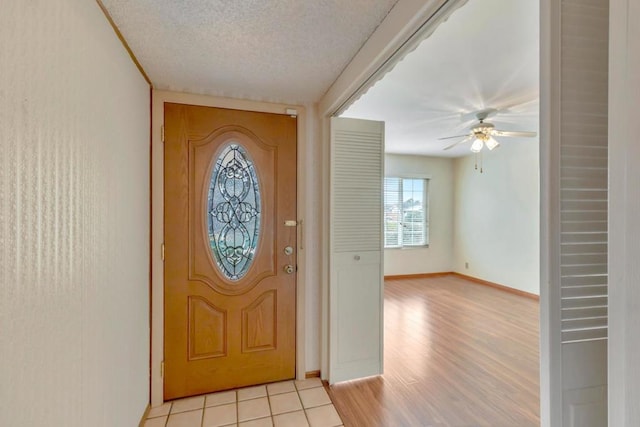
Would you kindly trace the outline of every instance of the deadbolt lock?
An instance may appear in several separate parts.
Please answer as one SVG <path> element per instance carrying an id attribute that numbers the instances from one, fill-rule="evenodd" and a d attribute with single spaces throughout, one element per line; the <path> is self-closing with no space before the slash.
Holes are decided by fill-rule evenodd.
<path id="1" fill-rule="evenodd" d="M 288 246 L 284 248 L 284 254 L 288 256 L 293 254 L 294 251 L 293 248 L 294 247 Z"/>
<path id="2" fill-rule="evenodd" d="M 283 268 L 286 274 L 293 274 L 295 270 L 293 266 L 289 264 L 290 265 L 285 265 L 284 268 Z"/>

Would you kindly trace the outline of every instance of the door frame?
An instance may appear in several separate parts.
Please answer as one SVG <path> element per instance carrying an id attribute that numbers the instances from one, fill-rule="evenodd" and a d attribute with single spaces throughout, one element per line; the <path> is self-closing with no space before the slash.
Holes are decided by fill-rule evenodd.
<path id="1" fill-rule="evenodd" d="M 323 188 L 321 220 L 322 229 L 321 292 L 322 301 L 321 312 L 321 378 L 328 381 L 330 368 L 329 357 L 329 326 L 331 314 L 329 310 L 330 253 L 330 197 L 329 193 L 331 160 L 330 145 L 330 118 L 340 114 L 361 96 L 408 54 L 417 48 L 421 41 L 435 31 L 439 25 L 446 21 L 452 12 L 466 4 L 468 0 L 433 0 L 431 1 L 399 1 L 395 5 L 328 90 L 318 104 L 317 119 L 321 133 L 322 151 L 322 184 Z M 384 309 L 383 303 L 380 310 Z"/>
<path id="2" fill-rule="evenodd" d="M 559 151 L 554 145 L 558 122 L 557 102 L 559 98 L 552 84 L 556 82 L 560 58 L 558 48 L 557 27 L 559 16 L 559 2 L 555 0 L 540 0 L 540 92 L 541 104 L 540 125 L 541 129 L 540 154 L 540 357 L 540 419 L 543 426 L 552 425 L 559 417 L 557 397 L 560 392 L 559 381 L 557 376 L 559 355 L 558 332 L 561 326 L 558 314 L 560 302 L 558 289 L 556 289 L 558 266 L 554 259 L 558 252 L 556 233 L 560 218 L 555 209 L 558 201 L 551 197 L 558 190 L 552 180 L 552 169 L 559 159 Z M 321 139 L 323 144 L 322 171 L 323 188 L 329 188 L 331 160 L 330 151 L 330 117 L 339 114 L 363 94 L 418 45 L 420 38 L 430 35 L 437 27 L 456 8 L 464 6 L 467 0 L 436 0 L 427 2 L 398 2 L 333 84 L 319 103 L 318 120 L 322 134 Z M 328 192 L 323 191 L 322 226 L 323 230 L 322 267 L 322 325 L 321 370 L 323 379 L 328 379 L 329 363 L 329 235 L 330 213 Z"/>
<path id="3" fill-rule="evenodd" d="M 308 116 L 305 107 L 297 105 L 271 103 L 165 91 L 152 90 L 152 111 L 151 132 L 152 136 L 151 155 L 151 329 L 150 383 L 151 407 L 160 406 L 164 401 L 163 391 L 164 387 L 162 367 L 164 348 L 164 262 L 162 258 L 162 246 L 164 239 L 164 153 L 161 130 L 164 123 L 164 103 L 175 103 L 268 113 L 297 115 L 297 219 L 303 221 L 303 225 L 298 228 L 299 247 L 297 260 L 298 269 L 296 275 L 296 379 L 304 379 L 306 372 L 306 344 L 305 333 L 307 256 L 304 248 L 312 244 L 307 240 L 308 233 L 303 233 L 304 221 L 312 207 L 307 205 L 306 186 L 309 178 L 304 163 L 307 156 L 310 138 L 307 133 L 311 127 L 307 122 Z"/>

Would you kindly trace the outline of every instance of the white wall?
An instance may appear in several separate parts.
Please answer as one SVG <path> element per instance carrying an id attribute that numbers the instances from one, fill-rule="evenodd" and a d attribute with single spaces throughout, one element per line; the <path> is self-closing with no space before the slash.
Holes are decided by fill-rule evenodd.
<path id="1" fill-rule="evenodd" d="M 321 284 L 322 266 L 321 262 L 322 256 L 321 246 L 322 232 L 321 214 L 322 198 L 322 152 L 320 123 L 317 119 L 317 111 L 315 106 L 307 105 L 306 148 L 305 158 L 306 178 L 305 187 L 306 199 L 305 216 L 303 228 L 303 238 L 306 245 L 306 263 L 305 286 L 306 290 L 305 325 L 305 354 L 306 364 L 305 368 L 307 372 L 321 369 L 321 322 L 322 288 Z"/>
<path id="2" fill-rule="evenodd" d="M 401 275 L 425 273 L 448 272 L 452 271 L 453 265 L 452 261 L 453 249 L 453 199 L 454 186 L 453 177 L 453 160 L 448 158 L 439 158 L 423 156 L 415 156 L 389 154 L 385 155 L 385 176 L 429 178 L 429 247 L 397 249 L 385 249 L 384 254 L 384 275 Z"/>
<path id="3" fill-rule="evenodd" d="M 474 168 L 475 155 L 459 158 L 454 161 L 455 189 L 454 241 L 453 245 L 454 271 L 463 274 L 539 295 L 539 157 L 537 140 L 523 140 L 510 139 L 503 141 L 502 146 L 492 152 L 484 152 L 483 173 Z M 469 262 L 469 267 L 465 269 L 465 262 Z"/>
<path id="4" fill-rule="evenodd" d="M 610 0 L 609 81 L 609 289 L 609 337 L 608 342 L 609 426 L 640 426 L 640 371 L 637 364 L 640 357 L 640 275 L 640 191 L 638 185 L 640 181 L 640 147 L 637 136 L 640 132 L 640 122 L 637 115 L 640 110 L 640 25 L 640 5 L 637 1 L 623 0 Z"/>
<path id="5" fill-rule="evenodd" d="M 94 0 L 44 1 L 2 0 L 0 27 L 0 201 L 0 426 L 77 426 L 108 427 L 137 425 L 147 405 L 149 384 L 149 89 Z"/>

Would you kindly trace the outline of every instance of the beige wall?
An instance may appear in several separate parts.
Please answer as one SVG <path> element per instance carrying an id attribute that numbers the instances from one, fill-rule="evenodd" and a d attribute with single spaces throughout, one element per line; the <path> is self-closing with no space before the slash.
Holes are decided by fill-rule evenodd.
<path id="1" fill-rule="evenodd" d="M 455 214 L 453 244 L 454 271 L 534 294 L 539 294 L 539 245 L 540 214 L 539 199 L 539 163 L 538 144 L 536 140 L 510 140 L 497 149 L 483 154 L 483 173 L 475 169 L 475 155 L 457 158 L 454 163 L 455 185 Z"/>
<path id="2" fill-rule="evenodd" d="M 429 246 L 403 249 L 385 249 L 384 254 L 384 275 L 401 275 L 452 271 L 453 264 L 452 260 L 453 250 L 452 242 L 453 228 L 453 192 L 454 188 L 453 175 L 453 160 L 448 158 L 386 154 L 385 159 L 385 176 L 395 176 L 411 178 L 429 178 Z"/>
<path id="3" fill-rule="evenodd" d="M 94 1 L 77 0 L 47 1 L 2 0 L 0 19 L 0 129 L 2 152 L 0 159 L 0 383 L 0 426 L 77 426 L 108 427 L 137 425 L 148 403 L 149 314 L 149 89 Z"/>

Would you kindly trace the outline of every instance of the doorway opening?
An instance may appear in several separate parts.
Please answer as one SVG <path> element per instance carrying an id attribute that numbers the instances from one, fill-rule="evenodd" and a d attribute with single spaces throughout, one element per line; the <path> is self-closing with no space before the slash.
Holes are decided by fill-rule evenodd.
<path id="1" fill-rule="evenodd" d="M 294 208 L 286 219 L 303 221 L 309 215 L 306 205 L 307 193 L 301 184 L 307 181 L 307 170 L 300 165 L 309 143 L 305 130 L 308 115 L 305 107 L 162 91 L 153 92 L 153 119 L 154 127 L 152 149 L 153 177 L 152 210 L 154 218 L 152 225 L 152 246 L 160 249 L 165 241 L 165 193 L 164 170 L 165 143 L 162 136 L 165 131 L 165 105 L 169 104 L 194 106 L 197 110 L 210 108 L 230 111 L 272 115 L 295 123 L 290 131 L 296 140 L 298 157 L 293 150 L 286 150 L 295 165 L 289 169 L 294 173 L 287 178 L 294 186 L 290 193 L 298 202 L 285 204 Z M 294 326 L 293 347 L 289 346 L 288 366 L 293 366 L 293 373 L 289 367 L 286 378 L 304 379 L 306 370 L 305 347 L 306 280 L 308 253 L 301 248 L 309 246 L 308 234 L 303 234 L 298 226 L 285 226 L 285 217 L 280 219 L 280 228 L 278 234 L 298 243 L 299 252 L 294 250 L 290 255 L 285 253 L 287 245 L 277 249 L 276 277 L 283 274 L 295 278 L 296 285 L 293 310 L 295 321 L 288 322 Z M 164 262 L 161 256 L 157 256 L 152 262 L 152 315 L 151 382 L 151 407 L 161 406 L 165 400 L 165 317 L 166 311 Z M 243 311 L 239 322 L 243 328 L 259 318 L 269 319 L 270 310 L 265 310 L 271 303 L 271 293 L 258 298 Z M 263 336 L 257 341 L 246 340 L 238 343 L 244 353 L 269 352 L 268 334 Z M 189 319 L 202 320 L 198 313 L 212 314 L 210 325 L 216 326 L 216 316 L 207 304 L 193 300 L 191 306 L 193 315 Z M 204 353 L 214 355 L 216 342 L 205 342 L 201 346 L 189 347 L 194 360 Z M 234 129 L 226 128 L 222 134 L 210 135 L 209 131 L 200 133 L 191 139 L 208 141 L 207 136 L 221 137 L 233 133 Z M 209 250 L 204 252 L 204 257 L 209 257 L 209 265 L 222 275 L 226 274 L 217 265 L 215 255 Z M 297 269 L 290 274 L 284 268 L 293 257 L 297 262 Z M 243 273 L 245 278 L 250 277 L 258 261 L 254 260 Z M 249 145 L 251 133 L 245 131 L 243 135 L 233 134 Z M 247 155 L 254 165 L 261 161 L 260 156 L 247 151 Z M 200 221 L 201 232 L 207 234 L 209 224 Z M 260 186 L 261 197 L 269 192 L 262 181 Z M 215 152 L 218 156 L 227 148 L 231 148 L 228 143 Z M 207 193 L 201 200 L 202 210 L 206 210 Z M 214 170 L 211 156 L 207 158 L 211 175 Z M 267 241 L 264 236 L 258 238 L 257 245 Z M 198 394 L 206 390 L 195 390 L 184 394 Z M 233 294 L 233 289 L 221 289 L 227 293 Z M 269 148 L 256 142 L 256 146 L 262 146 L 268 152 Z M 278 126 L 279 132 L 288 127 Z M 259 379 L 261 383 L 271 379 Z M 202 327 L 208 324 L 200 322 Z M 233 387 L 227 385 L 221 388 Z"/>
<path id="2" fill-rule="evenodd" d="M 467 351 L 471 341 L 484 341 L 488 348 L 475 351 L 477 358 L 485 356 L 500 365 L 500 355 L 509 354 L 519 362 L 505 368 L 515 374 L 509 381 L 523 387 L 514 391 L 516 405 L 525 408 L 517 420 L 496 412 L 490 415 L 497 424 L 539 425 L 539 355 L 538 340 L 540 276 L 539 122 L 539 6 L 538 2 L 469 1 L 455 11 L 427 38 L 339 115 L 343 117 L 384 121 L 386 130 L 384 227 L 385 312 L 385 372 L 406 390 L 420 390 L 420 381 L 437 378 L 435 361 L 449 343 L 453 371 L 462 372 L 473 363 Z M 462 384 L 441 384 L 440 392 L 468 405 L 475 396 L 501 388 L 496 377 L 487 376 L 481 386 L 465 398 Z M 467 138 L 484 123 L 504 132 L 493 139 L 499 147 L 485 141 L 473 148 L 475 138 Z M 519 307 L 515 312 L 503 312 L 488 324 L 470 315 L 485 297 L 487 311 L 480 315 L 485 321 L 496 312 L 491 305 Z M 498 322 L 518 324 L 521 336 L 502 328 Z M 470 330 L 453 328 L 482 325 L 475 337 Z M 442 329 L 447 328 L 451 338 L 448 344 Z M 474 308 L 458 306 L 463 301 L 470 302 Z M 376 382 L 388 380 L 372 379 L 374 393 Z M 458 418 L 465 411 L 452 411 Z M 515 356 L 516 349 L 527 357 Z M 427 358 L 421 351 L 436 355 Z M 439 139 L 457 135 L 459 139 Z"/>
<path id="3" fill-rule="evenodd" d="M 164 223 L 166 251 L 164 277 L 165 316 L 164 321 L 164 399 L 170 399 L 295 378 L 296 282 L 295 269 L 298 245 L 295 219 L 291 230 L 286 222 L 297 215 L 296 191 L 297 133 L 296 117 L 281 114 L 263 113 L 182 104 L 166 103 L 164 107 L 165 131 L 165 212 Z"/>

